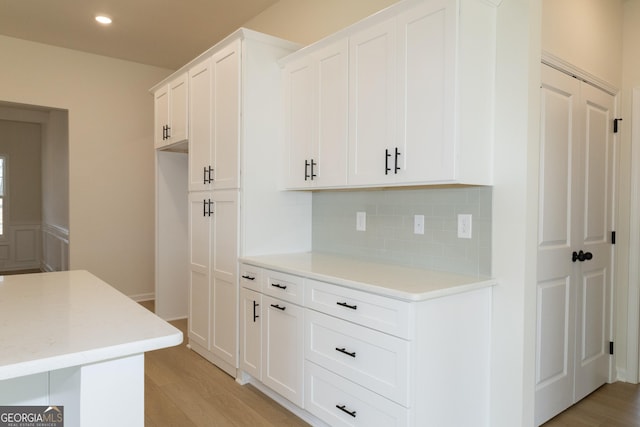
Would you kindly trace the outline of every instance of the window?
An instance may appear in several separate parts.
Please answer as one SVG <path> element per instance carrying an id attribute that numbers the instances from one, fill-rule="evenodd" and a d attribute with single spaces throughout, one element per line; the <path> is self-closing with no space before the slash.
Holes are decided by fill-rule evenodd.
<path id="1" fill-rule="evenodd" d="M 6 160 L 4 156 L 0 156 L 0 236 L 4 235 L 4 210 L 5 202 L 4 204 L 5 194 L 5 180 Z"/>

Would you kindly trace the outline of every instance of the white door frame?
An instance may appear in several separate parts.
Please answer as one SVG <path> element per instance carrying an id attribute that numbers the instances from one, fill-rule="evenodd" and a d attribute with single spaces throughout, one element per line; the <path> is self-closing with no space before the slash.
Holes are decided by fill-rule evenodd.
<path id="1" fill-rule="evenodd" d="M 638 282 L 640 278 L 640 267 L 637 262 L 640 258 L 640 222 L 632 220 L 640 215 L 640 88 L 634 88 L 632 94 L 631 155 L 630 215 L 629 258 L 628 293 L 627 344 L 627 357 L 626 382 L 638 383 L 640 366 L 639 349 L 640 317 L 640 287 Z"/>

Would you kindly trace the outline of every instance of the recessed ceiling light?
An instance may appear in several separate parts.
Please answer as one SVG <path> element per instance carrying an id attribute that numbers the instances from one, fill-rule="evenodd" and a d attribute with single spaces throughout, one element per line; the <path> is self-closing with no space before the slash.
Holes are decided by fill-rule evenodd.
<path id="1" fill-rule="evenodd" d="M 95 20 L 100 23 L 103 24 L 107 25 L 112 23 L 112 19 L 106 16 L 102 15 L 99 15 L 95 17 Z"/>

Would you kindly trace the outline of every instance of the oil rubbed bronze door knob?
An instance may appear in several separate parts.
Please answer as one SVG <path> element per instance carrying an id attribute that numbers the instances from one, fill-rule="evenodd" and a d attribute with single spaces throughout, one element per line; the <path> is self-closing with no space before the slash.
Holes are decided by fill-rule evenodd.
<path id="1" fill-rule="evenodd" d="M 591 252 L 586 252 L 586 253 L 581 250 L 578 252 L 573 251 L 572 258 L 572 262 L 574 262 L 578 261 L 583 262 L 586 260 L 590 260 L 594 257 L 593 256 Z"/>

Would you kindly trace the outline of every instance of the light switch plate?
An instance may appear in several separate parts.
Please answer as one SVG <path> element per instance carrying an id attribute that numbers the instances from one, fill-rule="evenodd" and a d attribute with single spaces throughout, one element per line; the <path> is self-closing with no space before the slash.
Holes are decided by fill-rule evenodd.
<path id="1" fill-rule="evenodd" d="M 366 212 L 357 212 L 356 215 L 356 230 L 359 231 L 366 231 Z"/>
<path id="2" fill-rule="evenodd" d="M 424 215 L 414 215 L 414 234 L 424 234 Z"/>

